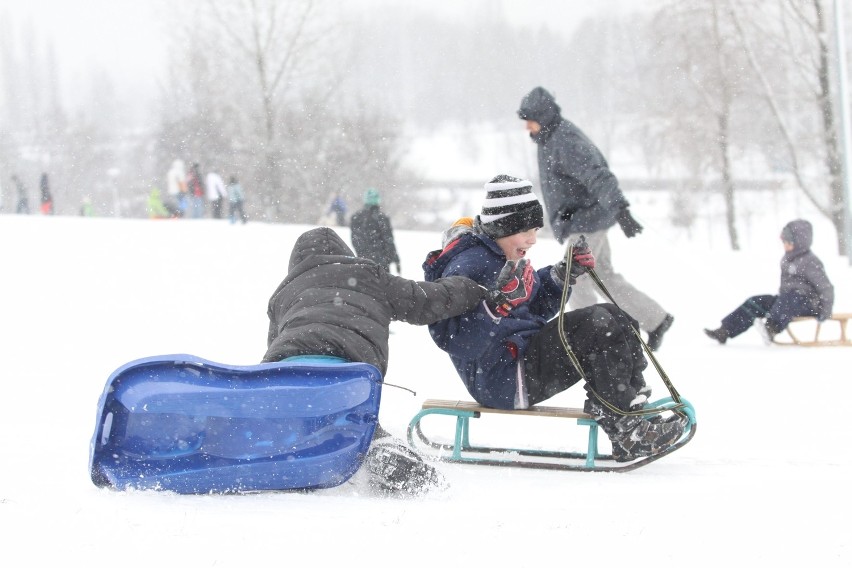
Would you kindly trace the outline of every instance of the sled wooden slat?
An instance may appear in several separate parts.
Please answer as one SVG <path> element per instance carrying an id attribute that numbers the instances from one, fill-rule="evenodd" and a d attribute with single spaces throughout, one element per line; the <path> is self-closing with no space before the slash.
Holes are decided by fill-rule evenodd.
<path id="1" fill-rule="evenodd" d="M 810 347 L 829 346 L 852 346 L 852 338 L 849 333 L 848 322 L 852 317 L 852 313 L 836 313 L 821 323 L 813 317 L 795 317 L 785 330 L 791 341 L 780 340 L 777 335 L 774 339 L 775 343 L 781 345 L 793 345 Z M 802 334 L 803 329 L 795 330 L 796 324 L 803 322 L 811 322 L 815 327 L 812 338 L 805 338 Z M 831 338 L 820 337 L 825 328 L 834 328 L 834 325 L 826 326 L 830 323 L 836 323 L 839 330 L 839 335 L 833 334 Z"/>
<path id="2" fill-rule="evenodd" d="M 410 423 L 408 431 L 409 444 L 415 448 L 415 433 L 422 443 L 432 448 L 451 452 L 446 459 L 460 463 L 477 463 L 493 465 L 510 465 L 547 468 L 557 468 L 591 470 L 595 468 L 595 459 L 612 460 L 611 456 L 598 454 L 598 426 L 594 419 L 581 409 L 575 408 L 544 406 L 534 406 L 527 409 L 509 410 L 485 407 L 470 401 L 427 399 L 422 405 L 422 409 Z M 471 446 L 469 435 L 470 427 L 470 418 L 479 418 L 484 414 L 492 414 L 575 419 L 579 425 L 589 427 L 587 452 L 559 452 L 529 449 L 515 449 Z M 454 442 L 449 445 L 434 443 L 424 436 L 420 426 L 420 420 L 426 415 L 444 415 L 456 418 Z M 529 458 L 552 458 L 584 461 L 584 466 L 564 466 L 523 461 L 524 457 Z M 508 452 L 514 454 L 517 459 L 502 461 L 479 457 L 467 457 L 462 454 L 471 452 L 485 454 Z"/>
<path id="3" fill-rule="evenodd" d="M 564 407 L 540 406 L 535 406 L 522 410 L 510 410 L 498 409 L 481 406 L 474 402 L 433 399 L 429 399 L 423 402 L 422 409 L 431 409 L 443 408 L 451 410 L 463 410 L 478 413 L 486 413 L 520 415 L 544 417 L 570 418 L 577 419 L 589 419 L 591 417 L 581 409 Z"/>

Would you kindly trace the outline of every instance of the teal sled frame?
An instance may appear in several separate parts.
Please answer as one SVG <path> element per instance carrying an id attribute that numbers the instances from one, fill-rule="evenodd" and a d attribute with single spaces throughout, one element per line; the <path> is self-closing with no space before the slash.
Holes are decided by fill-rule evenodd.
<path id="1" fill-rule="evenodd" d="M 577 417 L 577 412 L 567 412 L 566 417 L 575 419 L 578 426 L 588 427 L 588 439 L 586 452 L 573 452 L 471 445 L 470 439 L 470 418 L 481 418 L 483 411 L 445 407 L 425 408 L 416 414 L 409 423 L 407 435 L 409 445 L 434 459 L 454 463 L 559 470 L 597 472 L 624 472 L 634 470 L 649 464 L 681 448 L 694 437 L 697 425 L 693 406 L 686 400 L 675 401 L 669 397 L 650 403 L 647 407 L 681 413 L 688 418 L 688 423 L 680 440 L 664 451 L 654 455 L 629 462 L 616 462 L 611 454 L 601 454 L 598 449 L 599 425 L 589 416 Z M 425 416 L 454 416 L 456 420 L 453 442 L 449 444 L 441 443 L 428 438 L 422 430 L 421 422 Z M 503 415 L 531 416 L 527 413 L 507 411 Z"/>

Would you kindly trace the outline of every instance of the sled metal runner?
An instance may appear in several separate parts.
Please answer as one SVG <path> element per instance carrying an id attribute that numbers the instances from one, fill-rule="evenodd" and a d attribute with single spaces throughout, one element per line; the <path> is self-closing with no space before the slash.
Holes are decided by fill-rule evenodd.
<path id="1" fill-rule="evenodd" d="M 598 424 L 581 409 L 543 406 L 534 406 L 525 410 L 500 410 L 480 406 L 473 402 L 438 400 L 429 399 L 424 402 L 421 410 L 410 422 L 407 433 L 409 445 L 440 461 L 468 464 L 558 470 L 600 472 L 625 472 L 640 468 L 679 449 L 691 440 L 695 433 L 696 425 L 694 410 L 689 402 L 682 399 L 678 404 L 669 397 L 649 404 L 647 408 L 655 408 L 662 412 L 670 410 L 684 414 L 689 420 L 680 440 L 660 453 L 628 462 L 616 462 L 612 455 L 598 453 Z M 577 425 L 589 427 L 586 452 L 554 451 L 524 448 L 511 448 L 473 445 L 470 441 L 470 418 L 481 418 L 483 414 L 497 414 L 520 417 L 546 417 L 575 419 Z M 448 416 L 456 418 L 453 443 L 442 443 L 429 438 L 423 431 L 421 421 L 427 416 Z"/>

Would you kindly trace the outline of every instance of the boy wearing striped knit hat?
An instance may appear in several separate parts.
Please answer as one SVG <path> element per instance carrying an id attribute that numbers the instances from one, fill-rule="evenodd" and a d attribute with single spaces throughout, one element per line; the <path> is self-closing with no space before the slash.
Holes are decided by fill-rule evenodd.
<path id="1" fill-rule="evenodd" d="M 573 365 L 559 335 L 559 319 L 564 285 L 571 286 L 594 265 L 594 256 L 582 240 L 574 246 L 570 271 L 565 260 L 536 270 L 528 263 L 527 252 L 536 242 L 537 232 L 543 225 L 543 211 L 529 181 L 502 174 L 485 184 L 486 197 L 480 214 L 469 224 L 461 220 L 448 233 L 443 248 L 429 253 L 423 266 L 427 282 L 453 275 L 467 276 L 490 290 L 499 289 L 502 294 L 492 294 L 472 311 L 429 325 L 430 333 L 436 344 L 449 355 L 470 395 L 481 405 L 504 409 L 524 409 L 546 400 L 578 383 L 582 377 Z M 650 393 L 641 374 L 647 365 L 640 343 L 630 327 L 639 328 L 635 320 L 611 304 L 601 304 L 563 313 L 563 331 L 586 376 L 587 401 L 584 409 L 595 418 L 612 442 L 614 458 L 624 462 L 659 453 L 680 439 L 686 420 L 676 415 L 664 420 L 623 413 L 642 409 Z"/>

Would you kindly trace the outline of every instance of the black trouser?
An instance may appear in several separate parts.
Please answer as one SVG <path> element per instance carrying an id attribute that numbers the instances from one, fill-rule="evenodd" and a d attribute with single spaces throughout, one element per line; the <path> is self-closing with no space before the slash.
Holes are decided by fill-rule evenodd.
<path id="1" fill-rule="evenodd" d="M 590 387 L 610 403 L 624 410 L 629 409 L 631 402 L 645 383 L 642 373 L 647 366 L 641 344 L 631 328 L 638 329 L 638 322 L 612 304 L 598 304 L 563 314 L 565 337 L 590 383 L 583 386 L 588 392 Z M 539 403 L 565 390 L 578 382 L 582 377 L 570 360 L 559 334 L 559 320 L 556 318 L 546 324 L 538 334 L 530 341 L 524 357 L 524 370 L 530 406 Z"/>
<path id="2" fill-rule="evenodd" d="M 795 292 L 791 292 L 778 295 L 762 295 L 752 296 L 722 320 L 722 326 L 731 338 L 743 333 L 751 327 L 755 319 L 765 317 L 767 325 L 774 334 L 784 330 L 794 317 L 803 316 L 817 316 L 816 312 L 812 309 L 806 296 Z"/>

